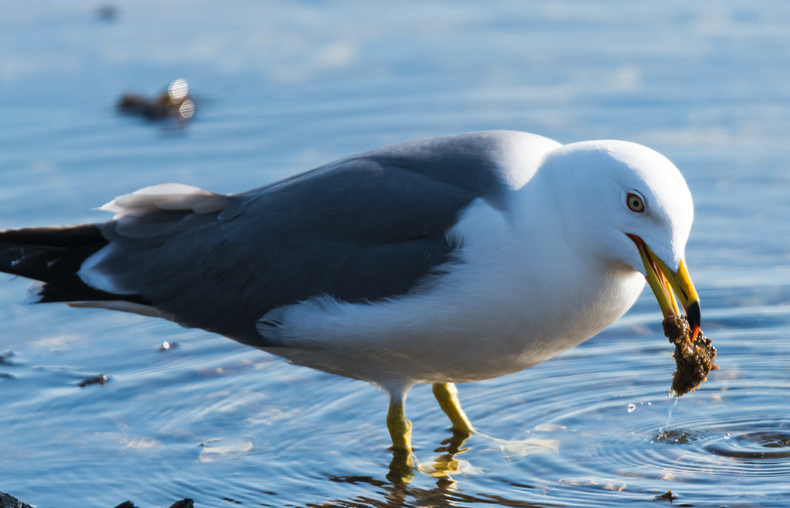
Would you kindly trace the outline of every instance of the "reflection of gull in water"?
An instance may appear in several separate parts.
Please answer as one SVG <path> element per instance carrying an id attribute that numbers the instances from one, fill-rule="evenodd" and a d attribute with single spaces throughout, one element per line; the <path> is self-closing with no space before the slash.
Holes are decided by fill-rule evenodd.
<path id="1" fill-rule="evenodd" d="M 674 292 L 697 330 L 700 309 L 682 257 L 693 215 L 691 196 L 679 171 L 664 157 L 640 145 L 618 141 L 596 141 L 562 145 L 546 138 L 521 132 L 492 131 L 428 139 L 394 145 L 350 157 L 286 180 L 241 194 L 222 195 L 175 183 L 151 187 L 114 200 L 102 208 L 116 213 L 114 220 L 98 225 L 10 230 L 0 234 L 0 270 L 44 281 L 39 300 L 135 312 L 209 330 L 313 368 L 375 383 L 391 395 L 387 422 L 396 454 L 409 467 L 411 425 L 404 413 L 405 396 L 413 384 L 430 383 L 454 430 L 467 435 L 474 429 L 459 404 L 454 383 L 481 380 L 524 369 L 548 359 L 598 333 L 624 313 L 640 294 L 646 276 L 665 315 L 680 313 Z"/>

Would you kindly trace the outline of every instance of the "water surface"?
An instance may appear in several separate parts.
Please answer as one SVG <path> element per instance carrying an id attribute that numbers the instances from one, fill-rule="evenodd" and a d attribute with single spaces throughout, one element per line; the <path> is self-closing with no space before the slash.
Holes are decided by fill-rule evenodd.
<path id="1" fill-rule="evenodd" d="M 176 181 L 227 193 L 255 187 L 357 151 L 417 137 L 491 128 L 525 129 L 566 142 L 598 138 L 630 139 L 654 147 L 671 158 L 685 173 L 696 202 L 696 220 L 686 256 L 703 303 L 704 327 L 718 348 L 719 370 L 697 391 L 676 402 L 667 395 L 673 369 L 670 346 L 661 334 L 658 307 L 648 292 L 620 322 L 573 351 L 519 374 L 459 387 L 467 413 L 482 432 L 464 443 L 456 475 L 429 475 L 450 432 L 427 387 L 413 389 L 408 406 L 421 471 L 406 488 L 386 481 L 390 455 L 384 419 L 386 397 L 366 384 L 303 369 L 221 337 L 138 316 L 25 304 L 28 281 L 4 277 L 0 286 L 0 351 L 9 351 L 0 364 L 0 489 L 38 507 L 113 506 L 129 498 L 142 507 L 165 506 L 187 496 L 199 506 L 662 506 L 670 503 L 690 506 L 765 507 L 790 505 L 790 375 L 786 365 L 790 349 L 790 210 L 787 204 L 790 100 L 790 5 L 780 1 L 660 2 L 422 2 L 411 5 L 333 0 L 321 2 L 120 2 L 112 19 L 98 15 L 96 2 L 46 2 L 4 6 L 0 24 L 0 227 L 102 220 L 104 215 L 90 208 L 149 184 Z M 189 80 L 198 108 L 194 121 L 182 128 L 117 115 L 113 104 L 124 92 L 155 94 L 179 76 Z M 84 378 L 107 373 L 107 384 L 78 387 Z"/>

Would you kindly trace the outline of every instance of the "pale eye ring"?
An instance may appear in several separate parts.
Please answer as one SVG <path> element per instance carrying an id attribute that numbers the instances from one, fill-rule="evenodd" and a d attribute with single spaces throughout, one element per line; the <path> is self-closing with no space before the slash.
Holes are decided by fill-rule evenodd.
<path id="1" fill-rule="evenodd" d="M 632 212 L 639 213 L 644 213 L 645 209 L 645 205 L 643 197 L 639 193 L 635 192 L 628 192 L 626 198 L 626 203 L 628 207 Z"/>

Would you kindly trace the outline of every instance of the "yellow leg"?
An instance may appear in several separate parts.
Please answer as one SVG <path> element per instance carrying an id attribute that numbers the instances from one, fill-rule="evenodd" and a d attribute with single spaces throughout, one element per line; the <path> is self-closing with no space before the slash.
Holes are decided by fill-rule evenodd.
<path id="1" fill-rule="evenodd" d="M 452 429 L 462 433 L 471 434 L 474 430 L 473 426 L 465 413 L 461 407 L 456 386 L 452 383 L 433 383 L 433 393 L 441 408 L 449 418 L 452 423 Z"/>
<path id="2" fill-rule="evenodd" d="M 387 425 L 392 440 L 393 450 L 400 451 L 411 452 L 411 435 L 412 423 L 405 417 L 405 404 L 403 398 L 393 396 L 390 400 L 389 410 L 387 416 Z"/>
<path id="3" fill-rule="evenodd" d="M 396 485 L 407 485 L 414 476 L 413 470 L 414 464 L 411 453 L 411 435 L 412 423 L 405 417 L 405 402 L 403 396 L 391 394 L 390 403 L 387 418 L 387 425 L 391 437 L 393 458 L 390 465 L 390 469 L 387 478 Z"/>

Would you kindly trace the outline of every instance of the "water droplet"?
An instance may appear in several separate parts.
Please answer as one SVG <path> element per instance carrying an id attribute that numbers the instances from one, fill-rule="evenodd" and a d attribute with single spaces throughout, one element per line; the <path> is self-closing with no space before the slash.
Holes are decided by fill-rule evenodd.
<path id="1" fill-rule="evenodd" d="M 629 403 L 627 407 L 627 409 L 628 413 L 629 413 L 633 412 L 636 408 L 636 407 L 633 403 Z"/>

